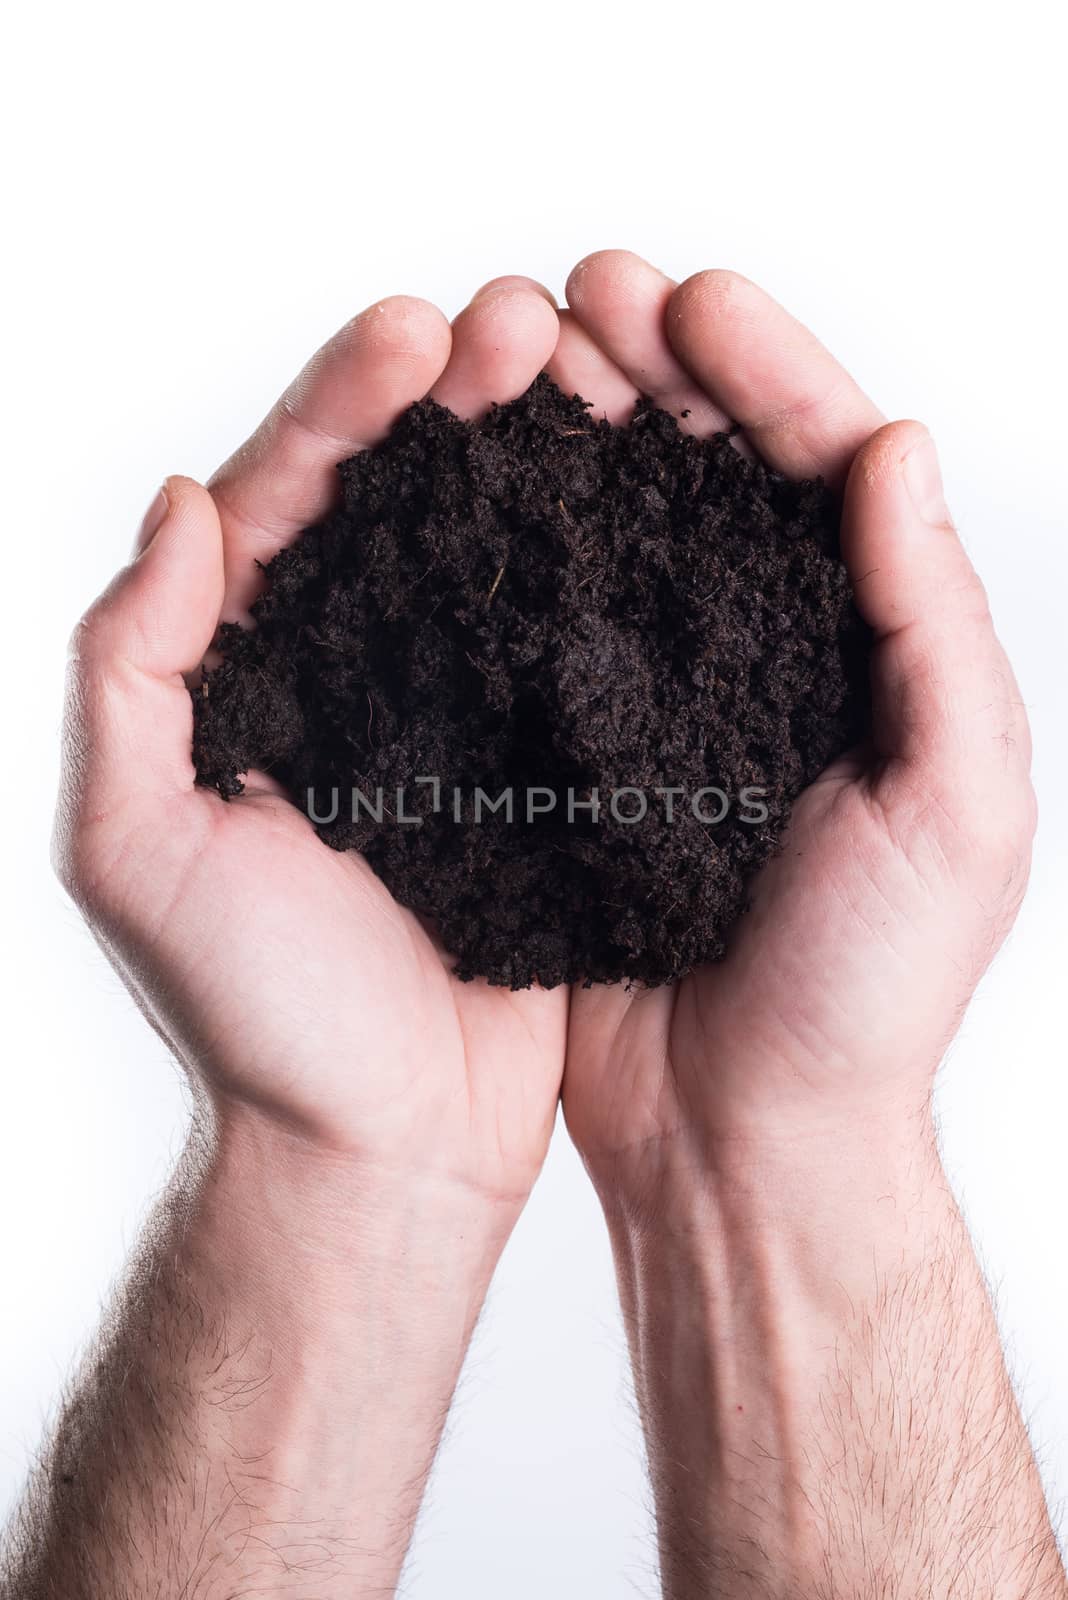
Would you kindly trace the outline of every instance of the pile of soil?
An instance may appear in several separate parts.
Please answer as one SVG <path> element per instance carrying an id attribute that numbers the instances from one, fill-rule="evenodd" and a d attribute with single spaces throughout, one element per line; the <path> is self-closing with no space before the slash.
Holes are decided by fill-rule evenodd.
<path id="1" fill-rule="evenodd" d="M 658 985 L 723 954 L 725 932 L 745 907 L 747 882 L 778 846 L 793 798 L 868 726 L 867 633 L 854 608 L 838 549 L 838 505 L 820 481 L 791 482 L 739 454 L 725 434 L 702 440 L 682 433 L 671 416 L 642 401 L 627 427 L 596 419 L 580 397 L 567 398 L 543 374 L 524 396 L 471 424 L 428 400 L 410 407 L 384 442 L 340 464 L 341 504 L 269 563 L 252 630 L 224 624 L 218 641 L 222 659 L 194 693 L 194 760 L 199 781 L 231 798 L 249 769 L 269 769 L 311 815 L 328 846 L 361 851 L 397 899 L 434 919 L 461 975 L 512 987 L 626 979 Z M 509 790 L 513 816 L 486 806 Z"/>

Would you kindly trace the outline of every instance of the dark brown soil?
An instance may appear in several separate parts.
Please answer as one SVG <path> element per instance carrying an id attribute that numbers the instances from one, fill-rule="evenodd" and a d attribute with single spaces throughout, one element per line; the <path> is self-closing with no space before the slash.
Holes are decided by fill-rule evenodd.
<path id="1" fill-rule="evenodd" d="M 838 553 L 838 504 L 819 482 L 789 482 L 739 455 L 725 435 L 698 441 L 644 401 L 626 428 L 600 421 L 541 376 L 524 396 L 471 425 L 429 401 L 410 408 L 384 443 L 341 464 L 341 505 L 269 563 L 253 631 L 225 624 L 218 640 L 223 658 L 195 694 L 194 758 L 199 781 L 233 797 L 249 768 L 270 769 L 303 807 L 324 819 L 321 838 L 336 849 L 360 849 L 398 900 L 433 918 L 462 975 L 514 987 L 579 980 L 664 982 L 723 954 L 725 932 L 745 908 L 747 881 L 777 848 L 794 796 L 867 729 L 867 642 Z M 510 785 L 515 809 L 474 817 L 477 788 L 496 801 Z M 555 807 L 526 820 L 530 789 L 555 795 Z M 569 789 L 579 803 L 598 790 L 600 817 L 566 806 Z M 353 821 L 352 788 L 366 798 Z M 369 814 L 382 787 L 382 821 Z"/>

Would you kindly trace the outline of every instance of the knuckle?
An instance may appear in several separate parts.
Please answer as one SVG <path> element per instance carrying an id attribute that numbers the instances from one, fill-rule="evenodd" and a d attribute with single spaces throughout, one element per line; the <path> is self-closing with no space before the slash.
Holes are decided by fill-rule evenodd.
<path id="1" fill-rule="evenodd" d="M 67 653 L 70 666 L 76 669 L 94 668 L 100 665 L 110 652 L 109 635 L 109 589 L 92 603 L 76 623 L 69 636 Z"/>
<path id="2" fill-rule="evenodd" d="M 956 778 L 944 771 L 908 778 L 893 794 L 894 832 L 906 855 L 920 860 L 928 855 L 932 846 L 950 880 L 979 887 L 986 885 L 996 894 L 1010 884 L 1024 885 L 1037 824 L 1037 800 L 1029 778 L 1012 778 L 994 785 L 976 780 L 965 765 L 955 767 Z"/>
<path id="3" fill-rule="evenodd" d="M 69 634 L 67 648 L 67 659 L 73 666 L 83 662 L 97 637 L 99 631 L 94 618 L 94 607 L 90 607 L 88 611 L 79 618 Z"/>
<path id="4" fill-rule="evenodd" d="M 1037 800 L 1032 785 L 1027 781 L 1015 784 L 994 803 L 976 808 L 968 826 L 967 832 L 974 856 L 988 867 L 999 878 L 1012 878 L 1029 858 L 1037 827 Z"/>
<path id="5" fill-rule="evenodd" d="M 1017 785 L 1007 819 L 1009 840 L 1018 848 L 1029 849 L 1037 833 L 1038 821 L 1038 803 L 1033 784 L 1028 780 Z"/>
<path id="6" fill-rule="evenodd" d="M 51 841 L 51 862 L 54 874 L 65 891 L 80 908 L 85 909 L 89 904 L 93 879 L 84 833 L 79 827 L 74 807 L 68 795 L 61 793 L 56 812 Z"/>
<path id="7" fill-rule="evenodd" d="M 50 842 L 50 861 L 56 877 L 75 903 L 86 913 L 100 896 L 107 874 L 99 859 L 99 829 L 93 825 L 93 771 L 102 758 L 101 731 L 116 717 L 113 695 L 115 664 L 107 636 L 107 618 L 98 601 L 77 623 L 70 637 L 61 741 L 61 774 Z"/>
<path id="8" fill-rule="evenodd" d="M 99 831 L 84 814 L 78 797 L 61 791 L 53 827 L 51 846 L 51 863 L 58 882 L 91 927 L 98 928 L 109 924 L 119 903 L 116 895 L 113 869 L 122 849 L 113 839 L 104 844 L 99 835 Z"/>
<path id="9" fill-rule="evenodd" d="M 993 621 L 988 591 L 983 580 L 960 546 L 961 570 L 957 587 L 962 613 L 976 626 L 993 631 Z"/>

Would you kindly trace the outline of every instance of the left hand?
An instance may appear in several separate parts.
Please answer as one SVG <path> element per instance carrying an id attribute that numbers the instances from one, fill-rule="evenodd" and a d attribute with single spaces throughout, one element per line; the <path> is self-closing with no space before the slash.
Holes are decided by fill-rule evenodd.
<path id="1" fill-rule="evenodd" d="M 859 608 L 872 628 L 873 737 L 868 748 L 847 753 L 798 798 L 781 850 L 754 879 L 750 909 L 731 932 L 726 958 L 662 989 L 582 988 L 574 992 L 563 1100 L 569 1126 L 593 1173 L 633 1197 L 716 1149 L 808 1140 L 827 1132 L 831 1149 L 865 1135 L 879 1148 L 907 1127 L 924 1140 L 933 1075 L 973 989 L 1009 928 L 1026 885 L 1034 818 L 1027 721 L 1013 674 L 993 630 L 985 594 L 944 508 L 933 445 L 917 422 L 889 424 L 821 345 L 756 286 L 730 272 L 699 273 L 679 287 L 639 258 L 615 250 L 591 257 L 573 272 L 552 373 L 622 420 L 641 389 L 697 432 L 740 421 L 749 446 L 776 470 L 795 477 L 821 475 L 844 494 L 842 548 Z"/>

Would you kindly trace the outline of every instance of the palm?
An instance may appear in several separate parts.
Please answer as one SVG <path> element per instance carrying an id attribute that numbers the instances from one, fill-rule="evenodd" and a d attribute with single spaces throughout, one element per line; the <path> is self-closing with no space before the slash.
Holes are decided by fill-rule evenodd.
<path id="1" fill-rule="evenodd" d="M 747 1112 L 774 1107 L 784 1113 L 814 1085 L 851 1087 L 851 1063 L 885 1059 L 910 1047 L 902 1035 L 903 1018 L 920 1040 L 929 1018 L 916 1014 L 914 972 L 942 966 L 949 977 L 955 954 L 940 947 L 942 908 L 921 868 L 901 852 L 871 802 L 868 783 L 850 768 L 828 774 L 798 799 L 781 853 L 765 866 L 752 885 L 750 909 L 733 931 L 726 960 L 697 970 L 675 987 L 632 996 L 618 990 L 577 992 L 572 1003 L 567 1104 L 569 1123 L 583 1147 L 613 1153 L 674 1132 L 702 1109 L 708 1121 L 743 1122 Z M 924 907 L 938 909 L 938 915 L 923 918 Z M 878 1038 L 881 1022 L 887 1023 L 885 1041 Z"/>
<path id="2" fill-rule="evenodd" d="M 458 1173 L 502 1193 L 529 1187 L 543 1153 L 558 1084 L 567 1001 L 563 992 L 518 994 L 454 980 L 441 953 L 415 916 L 397 904 L 361 858 L 324 849 L 304 815 L 278 795 L 254 789 L 228 804 L 198 793 L 177 837 L 148 835 L 145 862 L 154 861 L 154 896 L 169 912 L 154 932 L 154 964 L 168 976 L 168 1035 L 214 1084 L 233 1094 L 265 1102 L 287 1120 L 347 1149 L 372 1145 L 376 1159 L 402 1162 L 408 1150 L 429 1144 L 447 1159 L 477 1169 Z M 145 880 L 144 867 L 127 851 L 131 896 Z"/>

